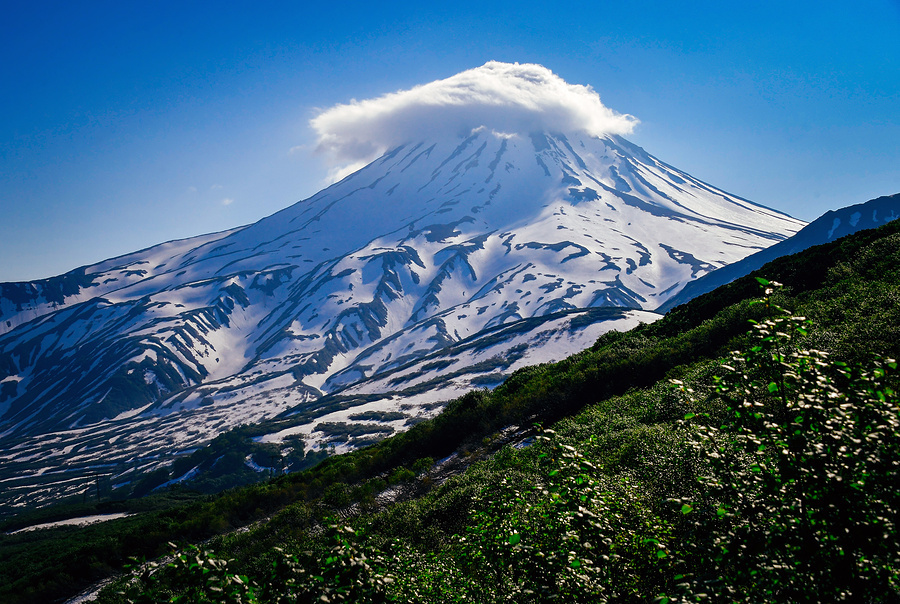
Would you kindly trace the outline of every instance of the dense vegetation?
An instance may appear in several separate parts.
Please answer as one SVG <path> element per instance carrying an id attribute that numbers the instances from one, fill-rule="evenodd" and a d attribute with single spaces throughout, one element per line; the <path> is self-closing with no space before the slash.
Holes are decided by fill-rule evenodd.
<path id="1" fill-rule="evenodd" d="M 328 459 L 311 470 L 108 524 L 45 537 L 5 536 L 0 540 L 0 560 L 19 562 L 0 566 L 0 597 L 13 601 L 45 601 L 62 594 L 66 580 L 91 580 L 115 569 L 130 555 L 153 558 L 168 549 L 166 542 L 195 543 L 272 515 L 247 532 L 223 535 L 198 549 L 178 549 L 167 565 L 142 567 L 132 582 L 108 588 L 103 601 L 334 601 L 510 601 L 683 600 L 810 601 L 898 599 L 897 474 L 900 463 L 896 385 L 893 361 L 898 354 L 900 229 L 893 224 L 771 263 L 760 271 L 791 286 L 770 294 L 767 304 L 752 304 L 760 289 L 755 279 L 743 279 L 676 309 L 657 323 L 602 337 L 593 348 L 561 362 L 522 370 L 493 392 L 477 391 L 452 402 L 441 415 L 361 451 Z M 453 463 L 469 469 L 446 478 Z M 450 462 L 433 463 L 455 452 Z M 748 318 L 758 323 L 748 334 Z M 537 421 L 553 431 L 531 427 Z"/>

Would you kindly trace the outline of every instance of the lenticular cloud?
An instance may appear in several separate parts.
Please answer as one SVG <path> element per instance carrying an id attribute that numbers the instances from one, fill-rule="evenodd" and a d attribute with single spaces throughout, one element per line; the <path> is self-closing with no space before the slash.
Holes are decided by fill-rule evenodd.
<path id="1" fill-rule="evenodd" d="M 527 134 L 533 132 L 586 132 L 591 136 L 630 133 L 637 122 L 633 116 L 617 113 L 603 105 L 598 94 L 589 86 L 569 84 L 542 65 L 489 62 L 483 66 L 460 73 L 451 77 L 372 99 L 337 105 L 323 112 L 309 122 L 317 134 L 319 149 L 328 153 L 339 163 L 358 163 L 370 160 L 391 147 L 437 135 L 465 135 L 478 128 L 486 128 L 502 134 Z"/>

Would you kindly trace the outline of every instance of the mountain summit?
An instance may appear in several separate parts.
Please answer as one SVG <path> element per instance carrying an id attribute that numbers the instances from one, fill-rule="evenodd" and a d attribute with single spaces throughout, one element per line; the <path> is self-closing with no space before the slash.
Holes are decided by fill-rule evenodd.
<path id="1" fill-rule="evenodd" d="M 652 312 L 694 279 L 784 239 L 805 223 L 719 190 L 660 161 L 613 132 L 602 132 L 602 122 L 627 128 L 634 120 L 608 111 L 587 129 L 533 130 L 534 126 L 569 125 L 580 113 L 568 105 L 600 111 L 599 97 L 586 87 L 571 87 L 542 67 L 488 64 L 480 70 L 502 71 L 500 79 L 479 72 L 453 84 L 409 91 L 429 100 L 413 102 L 399 93 L 323 113 L 316 124 L 322 146 L 349 163 L 377 150 L 381 124 L 369 114 L 379 111 L 388 125 L 405 111 L 412 124 L 446 115 L 444 126 L 419 135 L 406 126 L 386 139 L 402 135 L 374 161 L 312 197 L 247 227 L 164 244 L 39 282 L 0 285 L 0 440 L 12 472 L 28 475 L 27 456 L 56 450 L 69 465 L 110 463 L 113 483 L 125 483 L 134 468 L 151 466 L 150 456 L 178 454 L 232 426 L 298 410 L 313 418 L 301 432 L 309 443 L 322 441 L 313 431 L 315 421 L 347 419 L 345 409 L 385 411 L 438 402 L 467 387 L 496 384 L 518 366 L 561 358 L 588 345 L 601 333 L 655 319 Z M 466 104 L 454 100 L 467 85 L 475 102 L 470 118 L 477 124 L 458 136 Z M 319 407 L 323 394 L 359 395 L 353 405 Z M 540 120 L 553 98 L 567 108 Z M 341 128 L 356 122 L 363 133 L 355 139 Z"/>

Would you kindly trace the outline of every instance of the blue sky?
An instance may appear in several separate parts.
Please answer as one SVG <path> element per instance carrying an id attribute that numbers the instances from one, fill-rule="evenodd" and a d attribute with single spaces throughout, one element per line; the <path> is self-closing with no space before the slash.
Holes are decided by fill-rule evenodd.
<path id="1" fill-rule="evenodd" d="M 861 0 L 851 3 L 791 2 L 658 2 L 644 1 L 544 3 L 515 2 L 391 3 L 389 7 L 370 2 L 143 3 L 115 2 L 52 3 L 39 1 L 6 4 L 0 32 L 0 281 L 36 279 L 161 242 L 248 224 L 323 188 L 330 167 L 319 153 L 308 121 L 325 108 L 441 79 L 492 60 L 543 64 L 571 84 L 591 85 L 609 108 L 636 116 L 642 122 L 628 138 L 663 160 L 730 192 L 809 220 L 830 209 L 900 191 L 900 0 Z"/>

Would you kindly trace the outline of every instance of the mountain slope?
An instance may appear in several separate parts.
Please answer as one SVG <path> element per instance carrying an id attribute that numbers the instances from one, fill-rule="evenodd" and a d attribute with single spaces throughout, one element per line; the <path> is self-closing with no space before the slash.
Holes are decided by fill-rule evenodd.
<path id="1" fill-rule="evenodd" d="M 797 253 L 815 245 L 823 244 L 865 229 L 875 228 L 900 217 L 900 193 L 889 196 L 883 196 L 867 202 L 829 211 L 806 226 L 793 236 L 734 263 L 711 272 L 689 283 L 680 291 L 661 304 L 657 311 L 663 313 L 700 295 L 711 291 L 759 268 L 777 258 Z"/>
<path id="2" fill-rule="evenodd" d="M 390 374 L 494 328 L 587 308 L 617 308 L 616 324 L 584 320 L 559 323 L 555 334 L 548 333 L 546 320 L 521 324 L 542 329 L 527 337 L 511 331 L 505 345 L 494 344 L 493 357 L 525 345 L 528 364 L 554 360 L 577 350 L 614 325 L 618 329 L 656 319 L 652 311 L 695 278 L 783 239 L 800 229 L 802 222 L 723 192 L 665 164 L 620 137 L 554 133 L 502 134 L 481 128 L 460 139 L 441 138 L 402 145 L 322 192 L 249 226 L 222 233 L 164 244 L 39 283 L 3 285 L 0 324 L 0 434 L 4 438 L 10 472 L 52 474 L 61 462 L 81 464 L 85 472 L 109 463 L 115 485 L 129 482 L 127 472 L 153 466 L 152 460 L 190 449 L 230 427 L 296 409 L 311 412 L 321 394 L 340 391 L 363 392 L 365 380 Z M 422 382 L 457 372 L 418 403 L 446 400 L 463 389 L 501 379 L 517 366 L 484 365 L 485 371 L 458 372 L 458 367 L 422 363 Z M 392 394 L 359 410 L 396 408 L 402 403 Z M 15 465 L 39 453 L 52 460 L 38 467 Z M 109 444 L 80 456 L 89 437 Z M 550 338 L 560 343 L 552 348 L 536 346 Z"/>
<path id="3" fill-rule="evenodd" d="M 349 523 L 348 513 L 360 508 L 369 535 L 412 540 L 416 548 L 448 542 L 451 534 L 468 535 L 469 511 L 515 492 L 503 487 L 505 480 L 518 481 L 524 472 L 548 475 L 545 466 L 510 463 L 529 450 L 509 447 L 487 464 L 474 464 L 467 475 L 443 482 L 451 470 L 481 458 L 479 447 L 497 437 L 487 448 L 530 442 L 512 426 L 530 427 L 536 420 L 553 429 L 603 470 L 622 474 L 622 482 L 615 478 L 608 493 L 620 492 L 623 484 L 635 486 L 633 493 L 669 510 L 677 518 L 693 520 L 668 500 L 665 489 L 680 489 L 671 496 L 683 496 L 683 475 L 670 471 L 688 459 L 670 446 L 684 441 L 683 414 L 697 411 L 674 392 L 668 379 L 676 377 L 688 382 L 706 380 L 723 369 L 714 359 L 746 345 L 747 319 L 764 316 L 765 306 L 748 304 L 761 290 L 751 276 L 695 300 L 660 321 L 625 334 L 611 332 L 590 349 L 562 362 L 521 371 L 494 392 L 475 392 L 452 403 L 438 417 L 373 447 L 330 459 L 310 471 L 292 474 L 170 512 L 141 515 L 67 533 L 60 530 L 7 538 L 0 591 L 12 601 L 27 601 L 25 585 L 72 594 L 72 576 L 86 584 L 96 559 L 116 568 L 130 555 L 153 556 L 167 552 L 166 541 L 185 539 L 197 544 L 222 531 L 275 516 L 244 533 L 207 545 L 224 557 L 236 559 L 230 571 L 268 580 L 273 546 L 287 549 L 310 538 L 310 524 L 321 518 L 315 512 L 339 514 Z M 900 252 L 900 223 L 895 222 L 875 231 L 867 231 L 768 265 L 764 274 L 789 285 L 778 303 L 815 320 L 811 343 L 826 344 L 834 359 L 867 360 L 873 352 L 897 358 L 900 307 L 895 304 Z M 430 488 L 427 495 L 394 507 L 377 519 L 373 510 L 399 493 L 418 495 Z M 416 460 L 452 458 L 428 470 Z M 655 546 L 651 546 L 647 572 L 658 568 Z M 643 508 L 638 508 L 641 530 L 648 528 Z M 487 518 L 500 518 L 501 505 L 492 507 Z M 400 468 L 428 472 L 413 479 Z M 323 501 L 316 501 L 331 484 L 338 484 Z M 417 550 L 418 560 L 425 559 L 428 550 Z M 283 514 L 276 511 L 296 500 Z M 496 530 L 480 533 L 493 539 Z M 518 492 L 540 494 L 529 487 Z M 621 508 L 606 506 L 612 514 Z M 882 335 L 877 343 L 871 333 Z"/>

